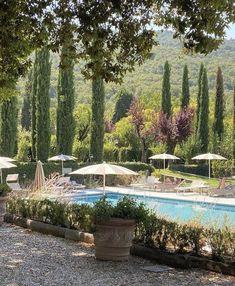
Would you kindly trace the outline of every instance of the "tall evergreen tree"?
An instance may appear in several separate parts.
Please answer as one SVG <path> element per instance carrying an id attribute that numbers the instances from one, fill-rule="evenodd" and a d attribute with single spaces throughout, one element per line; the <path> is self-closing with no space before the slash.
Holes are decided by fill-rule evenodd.
<path id="1" fill-rule="evenodd" d="M 68 154 L 72 154 L 72 150 L 74 135 L 74 120 L 73 116 L 74 102 L 74 78 L 73 71 L 74 63 L 72 59 L 69 55 L 69 51 L 63 46 L 61 53 L 60 65 L 58 85 L 58 96 L 57 119 L 57 148 L 59 153 Z"/>
<path id="2" fill-rule="evenodd" d="M 186 107 L 188 107 L 190 98 L 189 84 L 188 75 L 188 68 L 186 64 L 184 67 L 183 73 L 182 90 L 181 106 L 181 110 L 182 109 Z"/>
<path id="3" fill-rule="evenodd" d="M 6 156 L 13 157 L 16 153 L 17 145 L 16 147 L 17 137 L 17 123 L 18 117 L 17 98 L 16 96 L 12 96 L 2 104 L 1 109 L 1 119 L 0 140 L 0 147 L 1 155 Z"/>
<path id="4" fill-rule="evenodd" d="M 90 154 L 93 158 L 92 160 L 96 162 L 102 162 L 103 158 L 103 149 L 104 127 L 104 97 L 105 95 L 103 79 L 100 77 L 95 78 L 97 79 L 93 79 L 92 84 L 92 108 L 91 129 Z"/>
<path id="5" fill-rule="evenodd" d="M 198 141 L 200 145 L 200 151 L 202 152 L 206 152 L 208 151 L 209 137 L 208 116 L 209 118 L 209 92 L 208 85 L 207 72 L 205 68 L 204 68 L 201 81 L 201 92 L 200 99 L 201 97 L 200 106 L 200 110 L 198 126 Z"/>
<path id="6" fill-rule="evenodd" d="M 32 159 L 35 160 L 36 158 L 36 131 L 37 133 L 36 126 L 36 109 L 37 95 L 37 91 L 38 73 L 38 69 L 39 69 L 38 65 L 39 55 L 37 49 L 35 53 L 35 58 L 33 70 L 32 92 L 31 97 L 31 132 L 32 150 Z"/>
<path id="7" fill-rule="evenodd" d="M 50 98 L 49 94 L 50 82 L 51 64 L 49 60 L 50 55 L 48 49 L 45 47 L 38 52 L 38 67 L 37 72 L 38 76 L 37 78 L 36 101 L 36 156 L 37 160 L 45 161 L 48 159 L 50 142 L 50 115 L 49 111 L 50 105 Z"/>
<path id="8" fill-rule="evenodd" d="M 162 86 L 162 109 L 164 113 L 165 114 L 166 114 L 168 118 L 170 117 L 171 113 L 171 99 L 170 82 L 170 67 L 168 61 L 166 61 L 164 67 L 163 83 Z"/>
<path id="9" fill-rule="evenodd" d="M 220 67 L 219 66 L 217 71 L 216 88 L 216 94 L 215 105 L 214 120 L 213 129 L 215 137 L 219 139 L 219 141 L 223 141 L 222 140 L 224 129 L 224 121 L 223 123 L 224 115 L 224 104 L 223 99 L 224 101 L 224 95 L 223 78 L 222 71 Z"/>
<path id="10" fill-rule="evenodd" d="M 201 88 L 202 78 L 204 67 L 203 63 L 201 63 L 199 72 L 198 83 L 198 88 L 197 103 L 196 116 L 196 120 L 195 133 L 197 136 L 198 131 L 199 119 L 200 114 L 201 94 Z"/>
<path id="11" fill-rule="evenodd" d="M 114 116 L 113 114 L 112 122 L 115 123 L 119 121 L 122 118 L 126 116 L 127 116 L 128 112 L 129 109 L 133 98 L 132 94 L 131 94 L 124 90 L 121 90 L 118 95 L 118 98 L 115 107 Z"/>
<path id="12" fill-rule="evenodd" d="M 32 68 L 29 72 L 28 77 L 28 79 L 25 86 L 25 92 L 23 100 L 23 106 L 21 112 L 21 125 L 24 130 L 29 131 L 31 126 L 31 103 L 32 89 L 32 85 L 33 73 Z"/>

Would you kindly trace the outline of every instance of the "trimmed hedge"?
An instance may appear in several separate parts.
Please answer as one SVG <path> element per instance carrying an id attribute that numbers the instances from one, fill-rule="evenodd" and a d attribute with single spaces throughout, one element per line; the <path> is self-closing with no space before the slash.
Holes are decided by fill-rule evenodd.
<path id="1" fill-rule="evenodd" d="M 169 169 L 173 171 L 177 171 L 185 173 L 196 174 L 194 175 L 204 176 L 208 177 L 208 172 L 209 166 L 206 164 L 194 165 L 190 165 L 174 164 L 170 164 L 169 167 Z"/>
<path id="2" fill-rule="evenodd" d="M 204 246 L 211 248 L 211 258 L 218 261 L 223 261 L 229 257 L 231 261 L 235 262 L 235 235 L 234 228 L 227 227 L 225 223 L 220 230 L 213 227 L 204 228 L 203 226 L 193 223 L 183 224 L 165 219 L 146 209 L 141 208 L 140 213 L 140 219 L 136 226 L 134 241 L 146 244 L 145 245 L 163 250 L 169 250 L 179 253 L 193 253 L 197 255 L 204 255 Z M 7 205 L 7 209 L 10 214 L 45 222 L 51 224 L 84 231 L 94 231 L 93 219 L 94 215 L 94 209 L 89 205 L 67 204 L 56 201 L 45 200 L 39 201 L 40 200 L 10 199 Z M 143 210 L 145 214 L 143 217 Z"/>
<path id="3" fill-rule="evenodd" d="M 32 181 L 33 181 L 35 175 L 36 167 L 36 162 L 24 162 L 19 163 L 16 163 L 17 167 L 18 168 L 12 168 L 7 170 L 3 170 L 3 176 L 5 180 L 7 174 L 19 173 L 19 177 L 20 183 L 24 183 L 26 184 Z M 116 164 L 130 169 L 137 172 L 141 171 L 146 172 L 144 171 L 149 170 L 150 174 L 153 170 L 153 168 L 151 165 L 139 162 L 111 162 L 111 164 Z M 52 173 L 57 172 L 61 174 L 62 166 L 61 167 L 61 162 L 57 163 L 58 162 L 46 162 L 48 163 L 43 163 L 43 167 L 45 176 L 47 177 Z M 64 162 L 64 168 L 72 168 L 72 170 L 75 170 L 89 165 L 94 163 L 86 162 L 87 163 L 68 162 Z"/>

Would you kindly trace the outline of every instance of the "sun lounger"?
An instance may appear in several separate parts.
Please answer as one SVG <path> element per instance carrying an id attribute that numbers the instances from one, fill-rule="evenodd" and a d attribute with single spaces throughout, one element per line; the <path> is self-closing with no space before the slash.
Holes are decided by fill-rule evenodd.
<path id="1" fill-rule="evenodd" d="M 180 192 L 191 192 L 204 189 L 209 187 L 205 185 L 203 181 L 192 181 L 190 185 L 186 186 L 178 186 L 175 188 L 173 189 L 177 191 L 177 193 Z"/>
<path id="2" fill-rule="evenodd" d="M 229 185 L 221 189 L 213 189 L 208 191 L 208 193 L 210 196 L 225 197 L 231 197 L 235 196 L 235 185 Z"/>
<path id="3" fill-rule="evenodd" d="M 22 189 L 18 182 L 7 182 L 7 184 L 11 189 L 13 191 L 21 191 Z"/>
<path id="4" fill-rule="evenodd" d="M 21 191 L 22 189 L 19 183 L 19 174 L 8 174 L 6 178 L 6 184 L 10 187 L 12 191 Z"/>

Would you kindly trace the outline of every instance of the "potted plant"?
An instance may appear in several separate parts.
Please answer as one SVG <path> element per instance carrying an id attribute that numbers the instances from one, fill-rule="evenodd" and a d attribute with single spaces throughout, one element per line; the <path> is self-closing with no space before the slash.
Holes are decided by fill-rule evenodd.
<path id="1" fill-rule="evenodd" d="M 6 202 L 8 193 L 11 191 L 10 187 L 6 184 L 2 184 L 4 183 L 0 184 L 0 226 L 1 226 L 4 220 L 4 217 L 6 209 Z"/>
<path id="2" fill-rule="evenodd" d="M 131 246 L 136 222 L 138 222 L 145 215 L 147 211 L 142 203 L 137 205 L 137 202 L 129 197 L 125 196 L 114 206 L 108 200 L 106 196 L 105 196 L 94 204 L 93 215 L 94 215 L 95 229 L 94 237 L 95 249 L 95 257 L 100 260 L 105 260 L 120 261 L 127 260 L 129 256 Z"/>

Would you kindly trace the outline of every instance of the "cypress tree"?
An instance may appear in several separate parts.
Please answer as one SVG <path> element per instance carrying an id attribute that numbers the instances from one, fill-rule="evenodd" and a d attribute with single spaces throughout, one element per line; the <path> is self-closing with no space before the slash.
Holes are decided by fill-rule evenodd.
<path id="1" fill-rule="evenodd" d="M 73 116 L 74 102 L 74 79 L 73 70 L 74 64 L 72 59 L 69 55 L 69 51 L 63 46 L 61 54 L 59 75 L 58 86 L 58 96 L 57 119 L 57 148 L 60 153 L 67 154 L 72 154 L 72 150 L 74 135 L 74 120 Z"/>
<path id="2" fill-rule="evenodd" d="M 201 88 L 202 78 L 204 67 L 203 63 L 201 63 L 199 72 L 198 85 L 198 89 L 197 104 L 196 115 L 196 119 L 195 134 L 199 133 L 198 132 L 199 119 L 200 111 L 201 95 Z"/>
<path id="3" fill-rule="evenodd" d="M 90 154 L 95 162 L 102 162 L 103 158 L 103 150 L 104 128 L 104 97 L 105 95 L 103 79 L 100 77 L 98 77 L 92 80 L 92 108 L 91 129 Z"/>
<path id="4" fill-rule="evenodd" d="M 220 142 L 222 140 L 224 129 L 224 125 L 223 121 L 224 115 L 224 105 L 223 101 L 224 97 L 224 93 L 223 80 L 222 71 L 220 67 L 219 66 L 217 71 L 216 88 L 216 92 L 215 107 L 214 120 L 213 129 L 215 138 L 218 138 Z"/>
<path id="5" fill-rule="evenodd" d="M 31 132 L 32 150 L 32 159 L 35 160 L 36 158 L 36 131 L 37 133 L 36 126 L 36 108 L 37 94 L 37 90 L 38 72 L 38 63 L 39 55 L 37 49 L 35 53 L 35 58 L 33 70 L 32 92 L 31 97 Z"/>
<path id="6" fill-rule="evenodd" d="M 31 123 L 31 103 L 32 89 L 32 85 L 33 73 L 31 69 L 28 75 L 28 79 L 25 86 L 25 92 L 23 102 L 23 106 L 21 112 L 21 127 L 27 131 L 31 130 L 30 129 Z"/>
<path id="7" fill-rule="evenodd" d="M 49 60 L 50 55 L 48 49 L 45 47 L 38 52 L 38 69 L 37 71 L 38 75 L 37 79 L 36 100 L 36 156 L 37 160 L 45 161 L 48 159 L 50 142 L 50 115 L 49 111 L 50 105 L 50 98 L 49 94 L 50 82 L 51 64 Z"/>
<path id="8" fill-rule="evenodd" d="M 207 72 L 205 68 L 204 68 L 202 76 L 201 85 L 201 92 L 200 99 L 201 97 L 200 106 L 200 110 L 198 126 L 198 141 L 200 145 L 200 148 L 201 152 L 206 152 L 208 151 L 209 137 L 208 116 L 209 118 L 209 94 L 208 85 Z"/>
<path id="9" fill-rule="evenodd" d="M 188 107 L 190 98 L 189 86 L 188 75 L 188 69 L 186 64 L 184 67 L 183 73 L 182 90 L 181 106 L 182 110 L 184 107 Z"/>
<path id="10" fill-rule="evenodd" d="M 17 119 L 18 121 L 17 97 L 15 96 L 11 96 L 7 101 L 3 102 L 2 106 L 1 107 L 1 120 L 0 143 L 1 155 L 5 156 L 12 157 L 16 154 L 17 144 L 16 146 L 17 140 Z"/>
<path id="11" fill-rule="evenodd" d="M 162 86 L 162 109 L 165 114 L 167 114 L 168 119 L 169 118 L 171 114 L 171 100 L 170 83 L 170 67 L 168 61 L 166 61 L 164 67 L 163 83 Z"/>
<path id="12" fill-rule="evenodd" d="M 133 97 L 131 94 L 124 90 L 121 90 L 119 94 L 118 93 L 118 98 L 115 107 L 115 111 L 112 120 L 113 124 L 114 123 L 118 122 L 120 119 L 126 116 L 127 116 L 128 111 L 130 107 Z"/>

